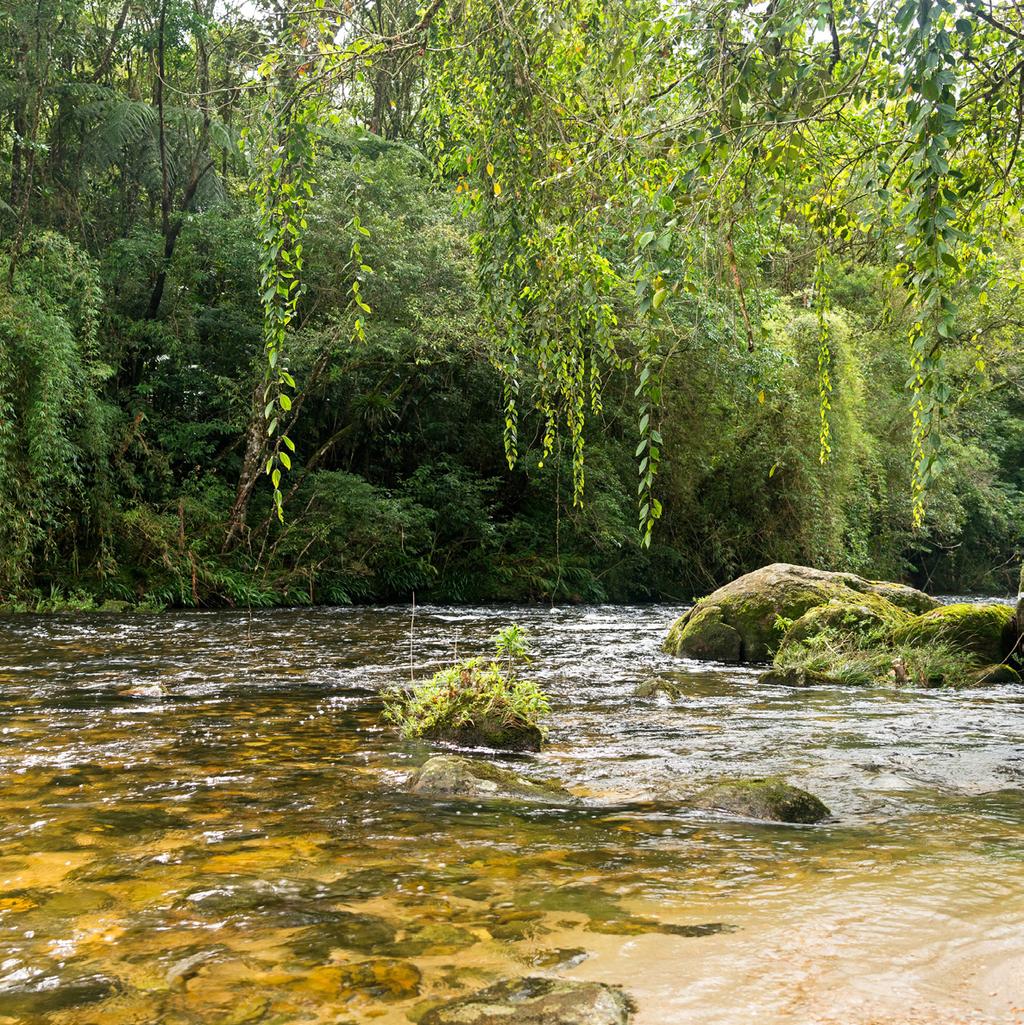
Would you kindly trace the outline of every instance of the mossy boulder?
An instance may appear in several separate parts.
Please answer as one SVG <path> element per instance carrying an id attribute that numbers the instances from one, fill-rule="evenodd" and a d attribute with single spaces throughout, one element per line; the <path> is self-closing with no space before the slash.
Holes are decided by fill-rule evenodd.
<path id="1" fill-rule="evenodd" d="M 895 631 L 893 637 L 897 644 L 907 644 L 918 647 L 939 641 L 976 656 L 987 664 L 1000 664 L 1010 655 L 1016 640 L 1015 613 L 1011 606 L 1003 604 L 979 604 L 963 603 L 942 606 L 911 619 Z"/>
<path id="2" fill-rule="evenodd" d="M 574 800 L 571 794 L 556 783 L 531 780 L 508 768 L 490 761 L 447 755 L 431 757 L 409 780 L 409 788 L 413 793 L 449 799 L 487 799 L 563 803 L 568 803 Z"/>
<path id="3" fill-rule="evenodd" d="M 714 785 L 699 794 L 693 804 L 700 809 L 716 811 L 745 818 L 796 824 L 814 824 L 831 817 L 831 812 L 825 804 L 812 794 L 790 784 L 777 776 L 761 779 L 724 781 Z"/>
<path id="4" fill-rule="evenodd" d="M 1016 608 L 1016 630 L 1018 638 L 1024 638 L 1024 566 L 1022 566 L 1020 577 Z M 1024 653 L 1018 649 L 1018 656 L 1023 663 L 1024 661 Z"/>
<path id="5" fill-rule="evenodd" d="M 867 580 L 854 574 L 829 572 L 790 564 L 776 563 L 747 574 L 707 596 L 674 623 L 663 646 L 672 655 L 734 663 L 770 662 L 785 633 L 778 626 L 779 620 L 796 622 L 812 609 L 829 604 L 863 607 L 882 618 L 892 608 L 913 616 L 937 607 L 938 603 L 923 592 L 900 584 Z"/>
<path id="6" fill-rule="evenodd" d="M 626 1025 L 629 1020 L 629 1003 L 621 991 L 605 984 L 535 977 L 500 982 L 474 994 L 451 1001 L 429 1011 L 421 1020 L 421 1025 Z"/>
<path id="7" fill-rule="evenodd" d="M 913 619 L 913 614 L 877 594 L 868 593 L 857 595 L 855 599 L 843 598 L 832 599 L 828 603 L 811 608 L 796 620 L 786 631 L 780 644 L 780 648 L 792 643 L 803 643 L 827 630 L 843 634 L 851 634 L 864 639 L 872 638 L 881 639 L 891 637 L 897 628 Z"/>

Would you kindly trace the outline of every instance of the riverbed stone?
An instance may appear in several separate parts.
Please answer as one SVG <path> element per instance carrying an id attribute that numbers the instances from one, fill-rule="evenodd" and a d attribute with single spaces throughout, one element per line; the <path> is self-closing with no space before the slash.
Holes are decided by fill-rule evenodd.
<path id="1" fill-rule="evenodd" d="M 529 779 L 511 769 L 490 761 L 451 755 L 441 755 L 430 758 L 409 780 L 409 788 L 413 793 L 444 798 L 490 799 L 563 803 L 574 801 L 572 795 L 556 783 Z"/>
<path id="2" fill-rule="evenodd" d="M 37 1021 L 36 1016 L 73 1013 L 73 1009 L 95 1004 L 116 996 L 122 989 L 122 983 L 117 979 L 96 973 L 76 976 L 49 976 L 11 985 L 4 990 L 0 1005 L 4 1013 Z"/>
<path id="3" fill-rule="evenodd" d="M 769 777 L 761 779 L 722 781 L 701 792 L 694 801 L 694 806 L 700 809 L 716 811 L 751 819 L 798 824 L 815 824 L 832 816 L 829 808 L 813 794 L 794 786 L 779 777 Z"/>
<path id="4" fill-rule="evenodd" d="M 985 604 L 963 603 L 942 606 L 913 618 L 894 632 L 894 641 L 920 647 L 936 642 L 944 642 L 953 647 L 972 654 L 990 664 L 1001 664 L 1013 649 L 1015 640 L 1015 615 L 1012 606 L 997 603 Z"/>
<path id="5" fill-rule="evenodd" d="M 621 991 L 603 983 L 570 981 L 536 977 L 502 981 L 475 994 L 454 1000 L 431 1010 L 421 1019 L 422 1025 L 626 1025 L 629 1019 L 629 1002 Z"/>
<path id="6" fill-rule="evenodd" d="M 297 957 L 307 960 L 323 960 L 333 950 L 341 948 L 366 954 L 383 952 L 395 942 L 396 928 L 384 919 L 372 914 L 325 909 L 322 919 L 310 927 L 303 930 L 289 941 L 289 946 Z"/>
<path id="7" fill-rule="evenodd" d="M 654 698 L 660 695 L 672 701 L 676 700 L 681 696 L 682 690 L 679 684 L 662 677 L 655 677 L 644 681 L 637 685 L 634 694 L 637 698 L 645 699 Z"/>
<path id="8" fill-rule="evenodd" d="M 342 966 L 338 971 L 339 997 L 344 1000 L 357 996 L 368 997 L 384 1001 L 404 1000 L 419 995 L 421 973 L 415 965 L 406 961 L 394 959 L 375 959 Z"/>
<path id="9" fill-rule="evenodd" d="M 445 923 L 431 923 L 414 930 L 409 936 L 397 942 L 390 948 L 389 953 L 401 958 L 424 956 L 438 956 L 456 953 L 479 942 L 479 937 L 468 929 Z"/>
<path id="10" fill-rule="evenodd" d="M 868 580 L 851 573 L 836 573 L 790 564 L 776 563 L 742 576 L 702 599 L 674 623 L 663 646 L 672 655 L 734 663 L 768 662 L 777 649 L 786 630 L 810 610 L 831 603 L 869 607 L 877 614 L 879 608 L 900 610 L 915 616 L 937 607 L 939 602 L 922 592 L 902 584 Z M 875 597 L 883 599 L 886 606 L 874 601 Z"/>

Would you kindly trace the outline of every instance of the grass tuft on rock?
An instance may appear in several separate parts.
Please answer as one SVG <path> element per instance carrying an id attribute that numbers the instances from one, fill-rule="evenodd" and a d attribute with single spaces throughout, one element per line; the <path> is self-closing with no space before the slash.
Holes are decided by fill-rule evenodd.
<path id="1" fill-rule="evenodd" d="M 491 659 L 474 658 L 457 663 L 408 688 L 394 689 L 384 695 L 384 717 L 407 739 L 425 739 L 476 746 L 516 750 L 538 750 L 544 733 L 543 720 L 549 712 L 548 698 L 536 682 L 522 677 L 521 670 L 529 663 L 525 643 L 525 632 L 517 626 L 511 626 L 495 635 L 495 657 Z"/>
<path id="2" fill-rule="evenodd" d="M 837 684 L 868 686 L 883 683 L 927 687 L 964 687 L 977 684 L 982 663 L 976 655 L 945 641 L 936 640 L 924 646 L 895 640 L 887 631 L 841 630 L 827 628 L 800 641 L 784 644 L 776 654 L 774 665 L 781 670 L 801 670 L 812 676 L 825 677 Z"/>

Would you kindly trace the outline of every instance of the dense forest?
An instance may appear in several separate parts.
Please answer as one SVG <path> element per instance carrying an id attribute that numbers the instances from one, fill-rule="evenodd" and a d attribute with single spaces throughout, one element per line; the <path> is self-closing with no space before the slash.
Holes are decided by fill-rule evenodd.
<path id="1" fill-rule="evenodd" d="M 254 2 L 234 11 L 210 0 L 4 0 L 0 21 L 0 596 L 11 607 L 339 604 L 368 601 L 683 601 L 759 564 L 783 560 L 914 582 L 935 591 L 1010 591 L 1024 544 L 1024 259 L 1015 197 L 1024 90 L 1024 20 L 1016 5 L 907 4 L 893 20 L 870 4 L 517 4 L 376 2 L 313 10 Z M 920 347 L 932 306 L 943 352 Z M 266 225 L 302 225 L 283 247 Z M 922 483 L 922 438 L 935 450 Z"/>

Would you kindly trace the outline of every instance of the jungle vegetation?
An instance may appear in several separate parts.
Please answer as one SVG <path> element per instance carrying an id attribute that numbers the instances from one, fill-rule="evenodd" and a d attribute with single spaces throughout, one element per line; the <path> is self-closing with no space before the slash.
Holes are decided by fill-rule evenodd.
<path id="1" fill-rule="evenodd" d="M 27 609 L 108 604 L 259 606 L 364 601 L 685 600 L 765 561 L 793 561 L 952 590 L 1010 591 L 1024 544 L 1024 372 L 1020 146 L 1024 112 L 1024 9 L 1014 0 L 709 0 L 457 0 L 223 4 L 208 0 L 3 0 L 0 28 L 0 601 Z"/>

